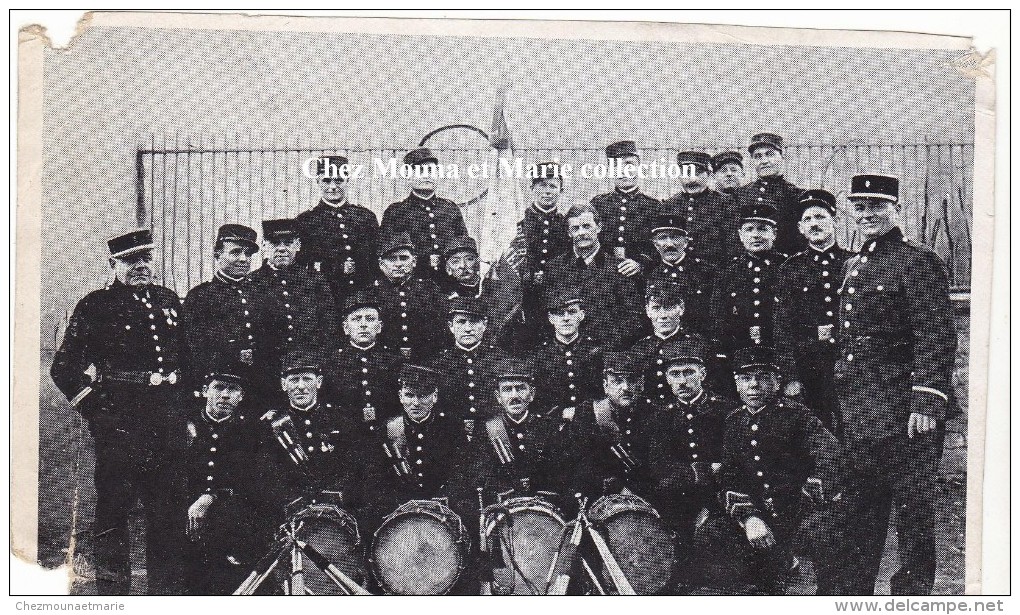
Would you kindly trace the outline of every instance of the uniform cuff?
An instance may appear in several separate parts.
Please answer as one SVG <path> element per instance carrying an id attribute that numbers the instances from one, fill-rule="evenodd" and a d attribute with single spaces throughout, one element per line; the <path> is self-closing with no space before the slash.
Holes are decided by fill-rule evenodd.
<path id="1" fill-rule="evenodd" d="M 930 387 L 915 385 L 912 388 L 913 391 L 918 392 L 928 393 L 939 397 L 944 401 L 948 402 L 948 396 L 944 393 L 936 389 Z"/>

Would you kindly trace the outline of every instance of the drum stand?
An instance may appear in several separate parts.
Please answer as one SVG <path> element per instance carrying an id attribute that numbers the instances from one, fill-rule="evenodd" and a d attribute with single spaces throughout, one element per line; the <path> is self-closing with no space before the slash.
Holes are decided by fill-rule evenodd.
<path id="1" fill-rule="evenodd" d="M 268 553 L 259 560 L 250 574 L 233 593 L 233 595 L 252 595 L 261 585 L 284 557 L 290 557 L 291 567 L 289 579 L 284 582 L 284 595 L 306 595 L 311 593 L 304 583 L 304 558 L 306 557 L 340 588 L 343 595 L 371 595 L 370 593 L 345 574 L 311 545 L 297 538 L 298 522 L 292 519 L 280 527 L 280 537 Z"/>

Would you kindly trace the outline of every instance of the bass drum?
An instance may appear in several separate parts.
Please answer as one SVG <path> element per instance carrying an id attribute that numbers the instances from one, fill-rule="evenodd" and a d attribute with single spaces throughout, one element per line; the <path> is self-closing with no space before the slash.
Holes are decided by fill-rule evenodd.
<path id="1" fill-rule="evenodd" d="M 319 503 L 310 505 L 298 511 L 292 519 L 296 528 L 296 538 L 309 544 L 355 582 L 362 584 L 365 577 L 360 546 L 360 538 L 355 517 L 335 505 Z M 306 557 L 303 562 L 304 582 L 306 588 L 312 595 L 338 595 L 343 593 L 337 585 Z"/>
<path id="2" fill-rule="evenodd" d="M 414 500 L 401 505 L 385 519 L 375 534 L 370 557 L 370 564 L 376 581 L 386 593 L 400 595 L 445 595 L 453 588 L 466 564 L 469 547 L 468 533 L 460 517 L 444 504 L 430 500 Z"/>
<path id="3" fill-rule="evenodd" d="M 560 510 L 547 500 L 536 497 L 518 497 L 508 499 L 496 506 L 489 507 L 485 531 L 490 562 L 496 562 L 493 569 L 492 593 L 506 595 L 533 595 L 546 593 L 547 583 L 555 554 L 559 547 L 565 524 Z M 495 555 L 497 547 L 501 555 Z"/>
<path id="4" fill-rule="evenodd" d="M 663 523 L 658 512 L 646 501 L 638 496 L 619 494 L 602 497 L 593 504 L 587 517 L 604 538 L 610 551 L 637 595 L 653 595 L 667 589 L 675 566 L 675 544 L 673 534 Z M 608 572 L 602 567 L 601 576 L 610 584 Z"/>

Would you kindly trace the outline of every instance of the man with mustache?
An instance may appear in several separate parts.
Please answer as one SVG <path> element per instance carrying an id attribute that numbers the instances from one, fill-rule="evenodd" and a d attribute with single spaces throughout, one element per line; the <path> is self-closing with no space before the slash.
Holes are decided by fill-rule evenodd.
<path id="1" fill-rule="evenodd" d="M 719 352 L 731 357 L 735 349 L 757 344 L 770 345 L 772 340 L 773 313 L 776 303 L 776 274 L 787 256 L 773 249 L 776 233 L 776 209 L 770 204 L 755 205 L 743 202 L 739 238 L 744 249 L 742 254 L 733 257 L 727 267 L 721 272 L 712 297 L 711 312 L 715 319 L 715 338 L 719 340 Z"/>
<path id="2" fill-rule="evenodd" d="M 447 326 L 452 335 L 452 343 L 443 350 L 430 366 L 443 376 L 441 391 L 445 406 L 453 419 L 461 422 L 468 438 L 474 436 L 476 423 L 484 420 L 490 415 L 487 411 L 491 396 L 493 370 L 497 362 L 506 358 L 508 354 L 485 338 L 488 322 L 480 301 L 470 297 L 458 297 L 449 301 Z"/>
<path id="3" fill-rule="evenodd" d="M 852 253 L 837 246 L 835 235 L 836 198 L 829 192 L 824 190 L 807 190 L 801 197 L 799 206 L 802 210 L 799 227 L 809 244 L 807 249 L 790 257 L 780 268 L 778 278 L 778 301 L 774 315 L 775 343 L 785 375 L 790 380 L 785 390 L 788 396 L 802 395 L 807 406 L 818 413 L 824 424 L 833 432 L 837 432 L 835 418 L 838 413 L 833 382 L 833 369 L 837 354 L 836 347 L 839 278 L 843 265 Z"/>
<path id="4" fill-rule="evenodd" d="M 324 354 L 332 340 L 336 340 L 338 331 L 332 293 L 324 277 L 313 269 L 307 269 L 295 266 L 303 246 L 297 222 L 290 219 L 263 220 L 263 238 L 265 257 L 264 264 L 250 275 L 254 288 L 259 297 L 266 328 L 264 355 L 267 368 L 275 373 L 283 357 L 291 350 L 297 348 L 316 348 Z"/>
<path id="5" fill-rule="evenodd" d="M 316 160 L 316 181 L 321 194 L 319 203 L 311 209 L 298 215 L 296 219 L 302 243 L 299 264 L 322 274 L 329 283 L 336 304 L 340 305 L 349 294 L 371 283 L 377 275 L 375 260 L 379 225 L 376 215 L 369 209 L 349 202 L 347 193 L 351 174 L 348 158 L 340 155 L 324 155 Z"/>
<path id="6" fill-rule="evenodd" d="M 601 347 L 593 337 L 580 331 L 586 316 L 582 299 L 577 289 L 567 287 L 556 290 L 549 302 L 548 319 L 554 330 L 553 339 L 546 339 L 537 347 L 531 356 L 535 371 L 537 389 L 535 406 L 538 411 L 553 417 L 569 421 L 574 417 L 576 409 L 582 402 L 592 399 L 601 393 L 599 382 L 601 370 Z"/>
<path id="7" fill-rule="evenodd" d="M 361 426 L 360 433 L 365 437 L 379 433 L 386 420 L 398 414 L 396 377 L 401 361 L 399 354 L 378 339 L 384 327 L 377 299 L 368 291 L 361 290 L 348 297 L 340 314 L 344 336 L 336 345 L 326 365 L 325 383 L 329 399 Z"/>
<path id="8" fill-rule="evenodd" d="M 719 153 L 712 157 L 713 178 L 715 182 L 716 188 L 719 192 L 730 195 L 735 195 L 737 189 L 743 185 L 745 176 L 743 155 L 739 152 L 727 150 Z"/>
<path id="9" fill-rule="evenodd" d="M 596 399 L 584 402 L 578 407 L 577 414 L 569 429 L 569 437 L 576 443 L 584 441 L 590 464 L 586 471 L 583 493 L 593 501 L 601 496 L 624 492 L 646 497 L 650 491 L 647 425 L 655 408 L 645 397 L 642 357 L 632 352 L 605 352 L 602 376 L 603 394 Z"/>
<path id="10" fill-rule="evenodd" d="M 438 159 L 430 149 L 422 147 L 408 152 L 404 158 L 404 163 L 413 172 L 409 179 L 410 193 L 404 200 L 389 205 L 384 212 L 381 228 L 382 233 L 391 234 L 406 232 L 424 260 L 419 275 L 428 279 L 437 280 L 441 278 L 441 249 L 455 237 L 468 234 L 462 213 L 454 202 L 436 195 L 436 183 L 438 179 Z"/>
<path id="11" fill-rule="evenodd" d="M 660 288 L 672 287 L 677 289 L 685 304 L 684 318 L 687 324 L 693 329 L 703 334 L 711 332 L 711 318 L 708 312 L 711 295 L 711 281 L 713 268 L 693 254 L 688 254 L 688 247 L 692 240 L 687 230 L 688 221 L 683 213 L 678 211 L 663 211 L 658 215 L 656 223 L 652 230 L 652 242 L 660 257 L 646 277 L 646 286 Z"/>
<path id="12" fill-rule="evenodd" d="M 715 495 L 718 488 L 718 473 L 721 467 L 723 431 L 726 416 L 736 408 L 736 404 L 706 388 L 707 362 L 712 355 L 703 341 L 693 337 L 669 341 L 663 357 L 663 367 L 671 393 L 647 422 L 650 487 L 648 498 L 678 538 L 678 589 L 681 593 L 706 584 L 710 579 L 707 568 L 716 564 L 719 554 L 695 548 L 693 538 L 696 527 L 705 521 L 710 513 L 718 514 L 721 510 Z"/>
<path id="13" fill-rule="evenodd" d="M 142 228 L 113 238 L 107 242 L 115 280 L 105 288 L 91 292 L 76 304 L 50 369 L 52 380 L 86 422 L 94 441 L 96 502 L 93 529 L 97 592 L 103 595 L 128 594 L 131 582 L 128 518 L 137 498 L 143 502 L 146 520 L 145 532 L 149 594 L 179 593 L 180 549 L 185 525 L 175 485 L 179 471 L 174 460 L 178 457 L 171 448 L 171 436 L 181 426 L 177 421 L 181 400 L 181 356 L 184 342 L 179 325 L 182 304 L 174 291 L 154 283 L 153 259 L 154 245 L 151 232 Z"/>
<path id="14" fill-rule="evenodd" d="M 441 343 L 441 324 L 443 320 L 443 301 L 440 289 L 432 280 L 421 277 L 418 273 L 417 248 L 406 231 L 391 235 L 383 234 L 379 244 L 378 265 L 383 275 L 369 289 L 378 303 L 381 317 L 386 324 L 380 335 L 380 340 L 387 346 L 398 351 L 405 360 L 425 361 L 434 356 Z"/>
<path id="15" fill-rule="evenodd" d="M 763 133 L 752 136 L 748 151 L 755 168 L 758 179 L 736 190 L 737 201 L 742 207 L 765 206 L 770 205 L 776 210 L 777 224 L 775 246 L 778 251 L 785 254 L 793 254 L 805 249 L 805 240 L 798 230 L 799 212 L 797 207 L 800 194 L 803 190 L 785 179 L 784 143 L 781 136 L 769 133 Z"/>
<path id="16" fill-rule="evenodd" d="M 661 286 L 649 284 L 646 289 L 645 312 L 651 324 L 652 333 L 638 341 L 629 351 L 642 359 L 645 366 L 644 376 L 645 394 L 655 403 L 664 403 L 671 394 L 664 365 L 667 348 L 672 342 L 679 340 L 696 340 L 705 344 L 703 336 L 685 326 L 683 318 L 685 311 L 685 301 L 681 290 L 678 286 L 667 284 Z"/>
<path id="17" fill-rule="evenodd" d="M 227 595 L 237 588 L 261 554 L 258 549 L 271 537 L 270 530 L 258 519 L 256 502 L 262 495 L 251 478 L 258 474 L 255 465 L 258 439 L 254 418 L 246 413 L 245 396 L 249 375 L 247 366 L 232 358 L 217 361 L 217 369 L 206 377 L 202 393 L 206 403 L 189 414 L 186 429 L 187 446 L 183 459 L 187 468 L 188 516 L 184 588 L 187 592 L 196 595 Z"/>
<path id="18" fill-rule="evenodd" d="M 812 412 L 798 403 L 781 399 L 779 370 L 772 350 L 764 345 L 740 349 L 734 356 L 734 375 L 742 405 L 725 418 L 722 461 L 719 479 L 719 495 L 725 514 L 713 516 L 696 529 L 696 542 L 719 552 L 718 545 L 728 545 L 731 566 L 720 566 L 720 571 L 745 569 L 749 580 L 761 594 L 784 594 L 787 579 L 797 563 L 792 552 L 793 537 L 802 517 L 802 502 L 805 497 L 816 507 L 826 507 L 842 499 L 842 464 L 839 443 Z M 832 593 L 832 568 L 830 562 L 815 561 L 819 595 Z"/>
<path id="19" fill-rule="evenodd" d="M 681 182 L 682 191 L 663 202 L 664 210 L 676 214 L 688 234 L 688 242 L 684 249 L 714 269 L 724 266 L 734 244 L 736 226 L 739 214 L 736 200 L 732 196 L 715 191 L 709 188 L 712 159 L 706 152 L 686 151 L 678 154 L 677 161 L 683 171 Z"/>
<path id="20" fill-rule="evenodd" d="M 607 164 L 614 184 L 614 191 L 595 196 L 590 203 L 597 210 L 604 227 L 600 222 L 599 239 L 606 249 L 612 252 L 616 259 L 615 265 L 618 272 L 624 276 L 631 277 L 641 273 L 653 259 L 654 250 L 649 243 L 649 230 L 655 215 L 661 205 L 659 201 L 641 192 L 638 175 L 640 156 L 634 141 L 619 141 L 606 147 Z"/>
<path id="21" fill-rule="evenodd" d="M 947 267 L 933 250 L 905 237 L 897 224 L 901 208 L 898 178 L 880 175 L 858 175 L 851 179 L 850 212 L 865 240 L 859 253 L 846 262 L 839 298 L 836 379 L 842 433 L 851 469 L 849 484 L 850 518 L 845 531 L 860 544 L 857 560 L 847 569 L 841 593 L 872 594 L 879 569 L 891 506 L 897 507 L 898 567 L 889 584 L 892 594 L 924 595 L 931 592 L 936 566 L 935 503 L 938 497 L 937 474 L 943 443 L 945 421 L 956 411 L 953 385 L 957 340 Z"/>
<path id="22" fill-rule="evenodd" d="M 547 273 L 548 283 L 546 301 L 547 306 L 553 290 L 560 288 L 575 288 L 581 293 L 586 315 L 583 331 L 590 334 L 608 348 L 627 348 L 639 337 L 642 325 L 640 279 L 620 272 L 618 257 L 608 253 L 599 238 L 602 227 L 602 218 L 596 208 L 589 204 L 574 205 L 566 215 L 569 234 L 573 244 L 573 251 L 562 254 L 551 261 Z"/>
<path id="23" fill-rule="evenodd" d="M 182 324 L 186 337 L 188 353 L 189 384 L 197 392 L 205 376 L 216 367 L 212 363 L 216 353 L 228 354 L 251 367 L 256 374 L 260 393 L 252 396 L 261 398 L 274 392 L 266 383 L 271 382 L 276 369 L 271 365 L 266 344 L 266 312 L 262 305 L 262 296 L 249 275 L 253 257 L 259 250 L 255 229 L 239 224 L 225 224 L 219 228 L 214 248 L 215 272 L 211 281 L 204 282 L 189 291 L 184 301 L 185 317 Z"/>

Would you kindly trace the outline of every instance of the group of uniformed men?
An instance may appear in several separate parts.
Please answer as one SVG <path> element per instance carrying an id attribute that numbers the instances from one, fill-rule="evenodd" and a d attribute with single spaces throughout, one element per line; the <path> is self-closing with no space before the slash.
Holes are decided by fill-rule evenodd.
<path id="1" fill-rule="evenodd" d="M 759 133 L 747 148 L 758 178 L 745 186 L 742 153 L 681 152 L 677 162 L 697 169 L 682 183 L 682 192 L 661 202 L 643 193 L 635 177 L 618 177 L 614 191 L 564 209 L 559 203 L 564 181 L 555 162 L 536 164 L 531 203 L 518 227 L 527 245 L 519 276 L 480 276 L 479 251 L 456 204 L 437 195 L 428 174 L 415 175 L 408 198 L 387 207 L 380 227 L 373 212 L 347 201 L 343 156 L 319 159 L 321 202 L 295 219 L 263 221 L 261 246 L 255 230 L 235 223 L 221 226 L 214 249 L 215 275 L 180 298 L 154 282 L 152 233 L 136 230 L 108 241 L 115 282 L 79 301 L 51 368 L 52 378 L 87 422 L 96 446 L 95 564 L 100 593 L 129 590 L 128 513 L 138 497 L 145 504 L 149 592 L 232 592 L 265 549 L 294 499 L 335 490 L 368 538 L 388 513 L 407 500 L 444 497 L 467 524 L 477 517 L 477 487 L 493 502 L 498 492 L 555 492 L 564 511 L 576 506 L 574 494 L 634 493 L 651 503 L 678 537 L 673 592 L 742 581 L 765 593 L 780 593 L 797 564 L 793 541 L 805 516 L 816 520 L 810 550 L 820 593 L 872 594 L 893 501 L 897 507 L 899 567 L 890 584 L 894 593 L 930 594 L 935 570 L 933 502 L 956 345 L 946 267 L 931 250 L 905 238 L 898 227 L 898 179 L 858 174 L 849 186 L 849 213 L 865 241 L 858 254 L 835 243 L 836 198 L 826 190 L 803 190 L 783 178 L 783 138 Z M 606 155 L 624 166 L 640 163 L 633 141 L 607 146 Z M 436 155 L 424 147 L 406 154 L 407 165 L 437 165 Z M 261 247 L 263 266 L 251 271 Z M 478 592 L 468 581 L 458 591 Z"/>

